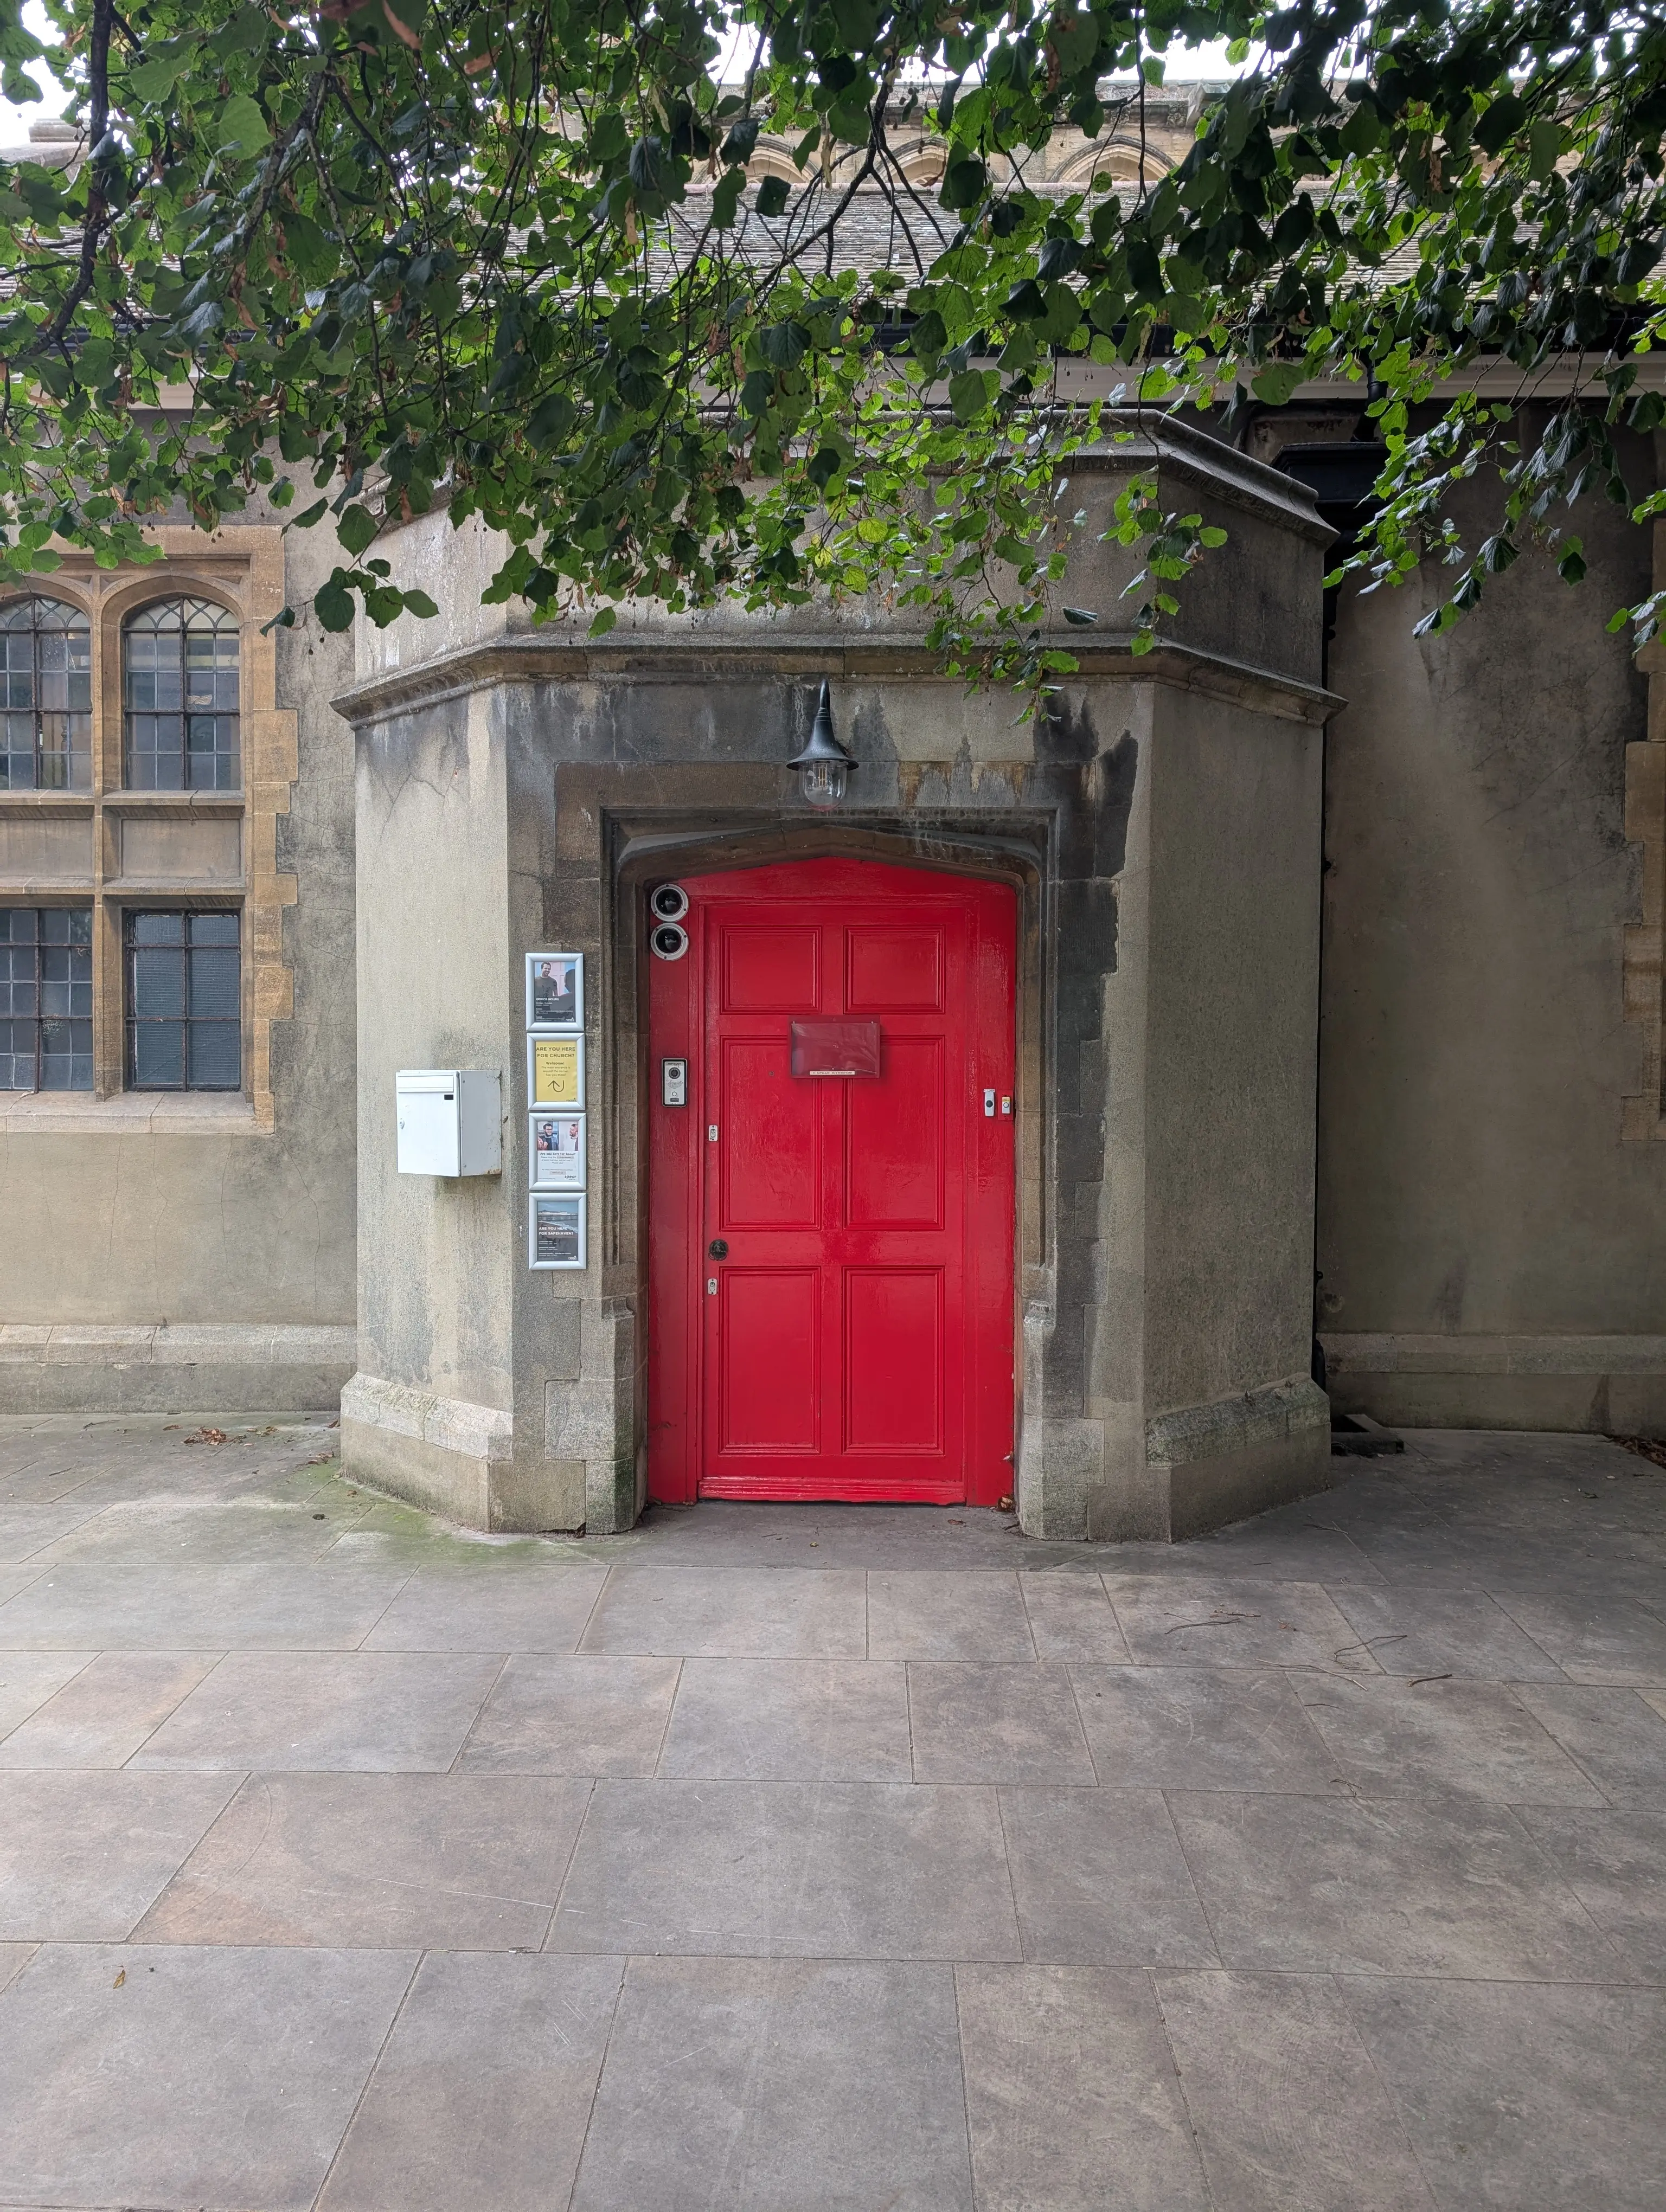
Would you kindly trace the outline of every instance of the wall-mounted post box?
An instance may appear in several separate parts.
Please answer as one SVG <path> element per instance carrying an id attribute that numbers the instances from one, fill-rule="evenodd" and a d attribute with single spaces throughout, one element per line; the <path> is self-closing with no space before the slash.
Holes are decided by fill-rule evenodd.
<path id="1" fill-rule="evenodd" d="M 397 1073 L 398 1170 L 400 1173 L 452 1177 L 495 1174 L 502 1172 L 502 1111 L 500 1073 L 496 1070 L 423 1070 Z"/>

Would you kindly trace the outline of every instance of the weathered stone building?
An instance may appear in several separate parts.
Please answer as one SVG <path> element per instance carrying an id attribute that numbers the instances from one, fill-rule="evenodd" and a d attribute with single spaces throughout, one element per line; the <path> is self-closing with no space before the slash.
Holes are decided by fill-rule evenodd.
<path id="1" fill-rule="evenodd" d="M 1309 392 L 1229 446 L 1207 428 L 1134 419 L 1080 465 L 1072 599 L 1113 611 L 1128 562 L 1097 530 L 1136 466 L 1227 529 L 1157 652 L 1136 659 L 1107 615 L 1047 720 L 945 681 L 911 622 L 861 606 L 783 619 L 628 611 L 605 641 L 479 603 L 495 550 L 434 514 L 391 536 L 385 550 L 442 613 L 345 639 L 264 627 L 329 550 L 257 515 L 215 536 L 161 531 L 166 563 L 125 575 L 78 560 L 0 605 L 6 682 L 0 883 L 0 1410 L 341 1408 L 344 1462 L 358 1476 L 482 1527 L 616 1529 L 652 1495 L 1014 1496 L 1025 1529 L 1054 1536 L 1183 1535 L 1328 1480 L 1329 1406 L 1310 1377 L 1316 1307 L 1334 1403 L 1404 1422 L 1666 1431 L 1661 939 L 1666 920 L 1666 718 L 1604 615 L 1649 587 L 1650 541 L 1615 515 L 1585 526 L 1592 580 L 1576 596 L 1528 557 L 1449 638 L 1414 641 L 1417 590 L 1325 602 L 1326 551 L 1357 493 L 1358 392 Z M 501 1164 L 487 1173 L 400 1172 L 399 1076 L 484 1070 L 501 1083 Z M 796 769 L 824 680 L 850 775 L 836 805 L 812 805 Z M 533 1003 L 530 955 L 582 962 L 560 1008 Z M 1188 106 L 1153 105 L 1147 161 L 1184 144 Z M 1067 184 L 1086 154 L 1061 143 L 1048 173 Z"/>

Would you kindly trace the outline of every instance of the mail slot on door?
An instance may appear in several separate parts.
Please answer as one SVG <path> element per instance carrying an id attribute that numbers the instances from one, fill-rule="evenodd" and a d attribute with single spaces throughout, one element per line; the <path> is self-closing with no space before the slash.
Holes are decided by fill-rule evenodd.
<path id="1" fill-rule="evenodd" d="M 881 1073 L 881 1030 L 878 1020 L 818 1018 L 791 1022 L 791 1073 L 794 1078 L 834 1076 L 879 1077 Z"/>

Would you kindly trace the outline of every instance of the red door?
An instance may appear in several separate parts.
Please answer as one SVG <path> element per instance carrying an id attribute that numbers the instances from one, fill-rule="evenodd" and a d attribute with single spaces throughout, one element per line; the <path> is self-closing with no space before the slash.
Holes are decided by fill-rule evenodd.
<path id="1" fill-rule="evenodd" d="M 686 878 L 688 951 L 681 960 L 649 962 L 650 1494 L 668 1500 L 720 1497 L 994 1502 L 1012 1489 L 1014 896 L 1007 887 L 877 863 L 827 860 Z M 685 1106 L 673 1103 L 677 1061 L 686 1061 Z M 813 1073 L 856 1062 L 877 1073 Z"/>

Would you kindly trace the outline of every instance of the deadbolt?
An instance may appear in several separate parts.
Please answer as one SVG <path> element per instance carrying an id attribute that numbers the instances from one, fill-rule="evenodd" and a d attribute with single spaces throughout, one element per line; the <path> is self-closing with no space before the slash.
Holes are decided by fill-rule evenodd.
<path id="1" fill-rule="evenodd" d="M 712 1240 L 708 1245 L 708 1254 L 710 1257 L 721 1261 L 728 1256 L 729 1246 L 725 1239 L 720 1237 Z"/>

